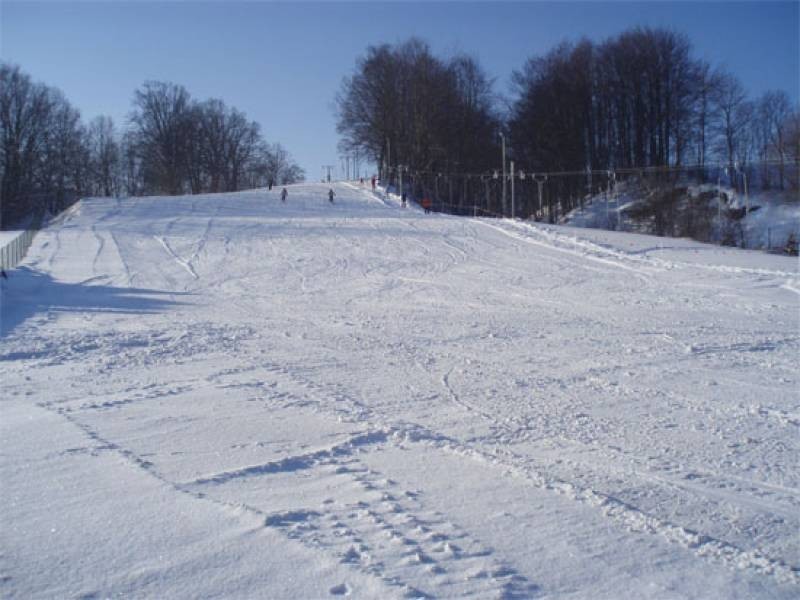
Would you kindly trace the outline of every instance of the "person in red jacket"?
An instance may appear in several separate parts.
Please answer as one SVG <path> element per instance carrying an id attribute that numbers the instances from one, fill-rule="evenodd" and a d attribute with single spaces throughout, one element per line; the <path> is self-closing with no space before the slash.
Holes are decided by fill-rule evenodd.
<path id="1" fill-rule="evenodd" d="M 430 199 L 426 196 L 422 198 L 421 205 L 422 206 L 426 214 L 430 213 L 432 205 L 432 203 Z"/>

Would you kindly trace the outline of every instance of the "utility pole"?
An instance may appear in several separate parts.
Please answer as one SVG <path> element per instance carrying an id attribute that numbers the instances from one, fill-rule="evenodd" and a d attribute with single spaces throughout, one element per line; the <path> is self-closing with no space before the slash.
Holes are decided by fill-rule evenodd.
<path id="1" fill-rule="evenodd" d="M 515 217 L 515 197 L 514 174 L 514 161 L 510 161 L 510 166 L 511 191 L 511 215 L 512 221 Z"/>
<path id="2" fill-rule="evenodd" d="M 453 204 L 453 198 L 452 177 L 452 173 L 450 168 L 447 175 L 448 191 L 448 202 L 449 208 L 452 212 Z"/>
<path id="3" fill-rule="evenodd" d="M 744 227 L 745 235 L 744 243 L 745 249 L 747 246 L 747 242 L 748 224 L 747 217 L 749 213 L 749 192 L 747 179 L 747 175 L 745 169 L 741 172 L 743 173 L 745 194 L 745 213 L 744 217 L 745 221 L 745 229 Z"/>
<path id="4" fill-rule="evenodd" d="M 386 139 L 387 146 L 386 165 L 386 186 L 388 186 L 390 182 L 391 156 L 390 151 L 391 151 L 390 142 L 388 137 Z"/>
<path id="5" fill-rule="evenodd" d="M 403 179 L 402 175 L 403 171 L 403 167 L 402 165 L 398 165 L 399 177 L 399 188 L 401 199 L 402 201 L 403 193 Z"/>
<path id="6" fill-rule="evenodd" d="M 741 171 L 743 178 L 745 197 L 745 205 L 743 235 L 743 247 L 746 248 L 747 246 L 747 234 L 748 232 L 747 217 L 749 213 L 749 192 L 748 187 L 747 176 L 745 168 L 740 169 L 738 161 L 735 165 L 736 170 Z"/>
<path id="7" fill-rule="evenodd" d="M 619 202 L 616 196 L 616 178 L 615 171 L 608 170 L 607 193 L 607 214 L 608 212 L 608 205 L 613 197 L 615 201 L 616 211 L 615 228 L 617 231 L 621 231 L 621 220 Z M 608 214 L 607 216 L 607 222 L 608 220 Z"/>
<path id="8" fill-rule="evenodd" d="M 490 208 L 490 193 L 489 182 L 489 178 L 488 176 L 484 178 L 485 190 L 485 196 L 486 210 L 485 208 L 487 215 Z"/>
<path id="9" fill-rule="evenodd" d="M 721 186 L 721 182 L 722 168 L 721 163 L 718 172 L 718 216 L 718 228 L 719 244 L 722 245 L 722 224 L 721 209 L 722 205 Z"/>
<path id="10" fill-rule="evenodd" d="M 543 210 L 542 199 L 542 191 L 544 182 L 547 180 L 547 175 L 538 175 L 534 174 L 533 177 L 537 184 L 538 190 L 538 200 L 539 214 L 541 215 Z"/>
<path id="11" fill-rule="evenodd" d="M 327 170 L 327 182 L 331 182 L 331 170 L 336 166 L 334 165 L 323 165 L 322 168 Z"/>
<path id="12" fill-rule="evenodd" d="M 505 144 L 505 136 L 501 131 L 500 135 L 502 142 L 502 208 L 503 216 L 505 216 L 506 208 L 506 157 Z"/>

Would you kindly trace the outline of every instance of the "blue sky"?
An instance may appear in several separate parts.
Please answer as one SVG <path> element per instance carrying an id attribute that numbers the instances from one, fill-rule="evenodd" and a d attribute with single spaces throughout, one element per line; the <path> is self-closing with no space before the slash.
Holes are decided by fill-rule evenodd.
<path id="1" fill-rule="evenodd" d="M 754 96 L 768 89 L 785 89 L 796 102 L 800 94 L 800 2 L 499 2 L 387 3 L 299 2 L 17 2 L 2 0 L 0 4 L 0 58 L 18 64 L 34 78 L 61 89 L 87 120 L 99 114 L 111 115 L 119 126 L 124 124 L 134 91 L 144 80 L 165 80 L 183 84 L 195 98 L 218 97 L 261 123 L 267 140 L 282 142 L 313 180 L 322 176 L 321 164 L 339 164 L 333 102 L 342 78 L 352 73 L 357 58 L 370 44 L 395 43 L 415 34 L 429 42 L 437 55 L 447 56 L 459 51 L 473 54 L 496 81 L 496 92 L 508 94 L 510 73 L 522 66 L 527 57 L 543 53 L 561 40 L 585 37 L 599 41 L 636 25 L 664 26 L 686 33 L 694 43 L 695 55 L 728 67 Z"/>

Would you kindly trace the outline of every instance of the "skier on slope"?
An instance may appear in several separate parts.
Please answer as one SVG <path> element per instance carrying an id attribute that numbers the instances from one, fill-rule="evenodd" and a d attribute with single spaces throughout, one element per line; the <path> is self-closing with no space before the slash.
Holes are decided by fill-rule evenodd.
<path id="1" fill-rule="evenodd" d="M 286 188 L 284 187 L 281 192 L 281 198 L 282 202 L 285 202 L 288 195 L 288 192 Z"/>
<path id="2" fill-rule="evenodd" d="M 328 195 L 330 203 L 333 203 L 334 201 L 335 194 L 332 188 L 330 188 L 329 191 Z"/>

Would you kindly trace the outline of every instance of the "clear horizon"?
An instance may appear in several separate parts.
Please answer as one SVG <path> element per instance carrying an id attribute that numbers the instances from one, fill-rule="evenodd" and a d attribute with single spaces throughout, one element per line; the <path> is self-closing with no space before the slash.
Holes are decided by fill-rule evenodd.
<path id="1" fill-rule="evenodd" d="M 461 51 L 476 57 L 495 82 L 495 93 L 508 98 L 511 73 L 532 56 L 543 54 L 560 41 L 587 38 L 597 42 L 635 26 L 667 27 L 689 35 L 695 56 L 727 68 L 738 76 L 752 98 L 770 89 L 782 89 L 797 103 L 800 67 L 799 4 L 795 2 L 565 2 L 373 3 L 69 2 L 4 2 L 0 7 L 0 58 L 18 65 L 35 80 L 59 88 L 87 121 L 100 114 L 112 116 L 118 129 L 124 126 L 135 89 L 148 79 L 181 83 L 195 99 L 220 98 L 260 123 L 267 141 L 281 143 L 304 169 L 308 180 L 320 180 L 324 164 L 340 165 L 334 103 L 342 78 L 350 75 L 370 44 L 397 43 L 415 35 L 428 42 L 436 56 L 448 56 Z"/>

